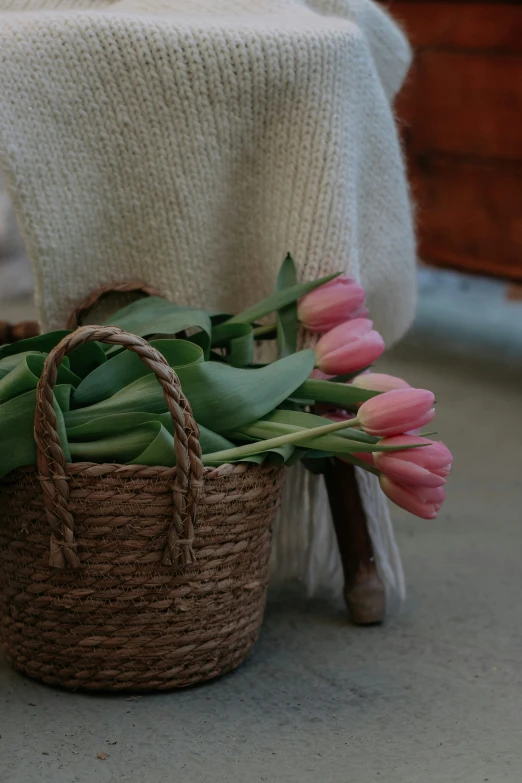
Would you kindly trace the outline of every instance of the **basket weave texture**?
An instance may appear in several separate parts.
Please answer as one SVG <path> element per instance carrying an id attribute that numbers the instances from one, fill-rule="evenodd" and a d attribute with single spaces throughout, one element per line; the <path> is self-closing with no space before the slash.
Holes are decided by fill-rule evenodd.
<path id="1" fill-rule="evenodd" d="M 38 386 L 35 425 L 37 467 L 14 471 L 0 482 L 0 636 L 4 651 L 16 668 L 46 683 L 84 689 L 151 691 L 182 687 L 216 677 L 238 666 L 249 653 L 259 633 L 265 604 L 272 523 L 278 505 L 284 477 L 283 467 L 240 464 L 203 469 L 196 425 L 174 371 L 147 342 L 116 327 L 85 327 L 68 336 L 49 354 Z M 81 463 L 66 464 L 57 434 L 52 395 L 58 364 L 67 352 L 91 339 L 124 346 L 138 353 L 158 377 L 174 421 L 176 468 Z"/>

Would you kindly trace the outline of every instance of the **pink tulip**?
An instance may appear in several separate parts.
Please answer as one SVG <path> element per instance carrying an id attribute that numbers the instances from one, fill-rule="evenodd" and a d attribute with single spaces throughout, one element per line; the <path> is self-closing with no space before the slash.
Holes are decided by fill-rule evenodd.
<path id="1" fill-rule="evenodd" d="M 363 452 L 359 453 L 353 453 L 352 457 L 355 457 L 373 467 L 374 467 L 374 455 L 370 452 Z M 339 455 L 338 459 L 348 464 L 353 464 L 349 458 L 345 458 Z"/>
<path id="2" fill-rule="evenodd" d="M 373 467 L 375 466 L 374 454 L 370 452 L 362 452 L 358 453 L 355 453 L 352 455 Z"/>
<path id="3" fill-rule="evenodd" d="M 381 394 L 363 403 L 358 410 L 357 418 L 362 429 L 369 434 L 385 436 L 396 435 L 425 426 L 436 415 L 433 407 L 434 399 L 433 392 L 426 390 L 409 388 L 411 389 L 395 389 Z"/>
<path id="4" fill-rule="evenodd" d="M 395 446 L 411 446 L 424 443 L 421 448 L 414 448 L 393 452 L 375 452 L 375 466 L 393 481 L 409 487 L 439 487 L 444 485 L 451 469 L 452 455 L 448 448 L 440 442 L 434 442 L 424 438 L 407 435 L 400 435 L 395 437 L 385 438 L 378 445 Z"/>
<path id="5" fill-rule="evenodd" d="M 382 489 L 389 499 L 397 505 L 407 511 L 415 515 L 424 519 L 435 519 L 445 499 L 445 493 L 442 487 L 433 487 L 435 488 L 422 487 L 404 486 L 395 482 L 382 473 L 379 480 Z"/>
<path id="6" fill-rule="evenodd" d="M 365 304 L 363 304 L 356 310 L 351 314 L 350 320 L 352 320 L 356 318 L 368 318 L 370 313 L 369 309 L 368 308 Z"/>
<path id="7" fill-rule="evenodd" d="M 329 375 L 320 371 L 320 370 L 314 368 L 311 373 L 310 375 L 310 379 L 323 380 L 329 380 L 335 377 L 334 375 Z"/>
<path id="8" fill-rule="evenodd" d="M 384 392 L 396 389 L 402 389 L 411 388 L 410 384 L 401 378 L 381 373 L 367 372 L 352 378 L 351 385 L 363 389 Z"/>
<path id="9" fill-rule="evenodd" d="M 340 375 L 357 371 L 375 361 L 384 352 L 384 342 L 380 334 L 372 329 L 373 324 L 369 319 L 359 318 L 344 323 L 336 327 L 322 336 L 317 343 L 315 351 L 318 368 L 323 372 L 334 375 Z"/>
<path id="10" fill-rule="evenodd" d="M 350 277 L 341 275 L 307 294 L 298 302 L 298 319 L 308 330 L 324 333 L 352 318 L 364 306 L 365 293 L 363 288 Z"/>
<path id="11" fill-rule="evenodd" d="M 344 410 L 332 408 L 326 405 L 316 404 L 314 408 L 315 413 L 335 422 L 345 421 L 355 417 L 355 415 Z M 374 455 L 370 452 L 363 452 L 359 453 L 353 453 L 355 457 L 374 467 Z M 345 460 L 341 457 L 338 458 L 351 464 L 349 460 Z"/>

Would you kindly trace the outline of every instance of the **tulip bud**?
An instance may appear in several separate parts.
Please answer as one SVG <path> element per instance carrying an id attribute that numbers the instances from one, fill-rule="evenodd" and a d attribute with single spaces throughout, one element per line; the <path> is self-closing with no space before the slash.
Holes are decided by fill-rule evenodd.
<path id="1" fill-rule="evenodd" d="M 363 311 L 365 295 L 364 289 L 350 277 L 342 275 L 308 293 L 298 302 L 298 318 L 305 328 L 315 332 L 325 333 L 348 320 L 354 318 L 360 312 L 367 314 L 366 307 Z"/>
<path id="2" fill-rule="evenodd" d="M 370 452 L 356 452 L 353 456 L 373 467 L 375 466 L 374 454 Z"/>
<path id="3" fill-rule="evenodd" d="M 385 452 L 375 452 L 375 466 L 396 483 L 410 487 L 416 486 L 433 487 L 443 486 L 450 471 L 452 462 L 452 454 L 446 446 L 439 442 L 434 442 L 424 438 L 407 435 L 401 435 L 393 437 L 386 438 L 378 444 L 385 446 L 415 446 L 423 444 L 421 448 L 407 448 L 403 451 Z"/>
<path id="4" fill-rule="evenodd" d="M 431 488 L 425 487 L 405 486 L 395 482 L 382 473 L 379 480 L 383 491 L 390 500 L 403 509 L 423 519 L 435 519 L 445 499 L 445 493 L 442 487 L 437 487 Z"/>
<path id="5" fill-rule="evenodd" d="M 409 388 L 411 389 L 397 389 L 385 392 L 363 403 L 358 410 L 357 419 L 362 429 L 369 434 L 387 436 L 402 434 L 408 431 L 417 429 L 428 423 L 436 415 L 433 407 L 434 399 L 433 393 L 427 390 Z"/>
<path id="6" fill-rule="evenodd" d="M 310 377 L 311 379 L 320 380 L 330 380 L 335 377 L 334 375 L 330 375 L 326 374 L 315 368 L 311 371 Z"/>
<path id="7" fill-rule="evenodd" d="M 362 389 L 383 392 L 390 391 L 396 389 L 402 389 L 411 388 L 410 384 L 400 378 L 382 373 L 377 373 L 367 372 L 352 378 L 351 385 Z"/>
<path id="8" fill-rule="evenodd" d="M 317 363 L 318 367 L 322 372 L 333 375 L 341 375 L 353 372 L 361 369 L 375 361 L 384 352 L 384 342 L 380 334 L 372 329 L 373 323 L 369 319 L 360 318 L 342 324 L 323 335 L 319 340 L 315 349 Z"/>

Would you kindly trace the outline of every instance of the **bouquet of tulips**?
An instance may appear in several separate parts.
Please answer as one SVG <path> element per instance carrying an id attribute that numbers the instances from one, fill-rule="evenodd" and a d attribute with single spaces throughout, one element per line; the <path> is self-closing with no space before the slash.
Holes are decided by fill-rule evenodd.
<path id="1" fill-rule="evenodd" d="M 414 389 L 401 379 L 369 372 L 369 366 L 383 353 L 384 343 L 368 318 L 363 288 L 350 278 L 336 274 L 307 284 L 298 284 L 294 262 L 288 255 L 279 272 L 275 293 L 239 314 L 231 314 L 174 305 L 156 296 L 136 301 L 111 316 L 107 322 L 150 340 L 177 373 L 199 427 L 204 465 L 215 465 L 237 461 L 295 463 L 301 460 L 311 469 L 320 473 L 327 460 L 339 458 L 378 475 L 383 492 L 396 504 L 424 518 L 434 518 L 444 499 L 444 486 L 451 464 L 451 454 L 445 446 L 417 434 L 434 416 L 434 396 L 430 391 Z M 175 462 L 171 419 L 157 380 L 137 356 L 118 347 L 92 343 L 76 349 L 61 363 L 53 395 L 62 445 L 67 460 L 169 466 Z M 47 354 L 68 332 L 59 330 L 0 348 L 0 477 L 21 466 L 35 464 L 36 454 L 33 433 L 36 386 Z M 267 340 L 277 342 L 278 358 L 269 364 L 256 362 L 256 343 Z M 314 349 L 297 350 L 300 327 L 321 334 Z"/>

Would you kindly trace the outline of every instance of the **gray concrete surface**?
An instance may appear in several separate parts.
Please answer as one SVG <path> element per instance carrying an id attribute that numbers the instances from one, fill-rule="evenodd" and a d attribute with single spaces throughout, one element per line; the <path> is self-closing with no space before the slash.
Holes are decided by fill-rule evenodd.
<path id="1" fill-rule="evenodd" d="M 444 291 L 428 279 L 421 295 L 421 314 L 411 336 L 380 363 L 380 367 L 435 391 L 438 399 L 437 429 L 456 455 L 445 508 L 436 522 L 425 522 L 398 511 L 395 517 L 409 588 L 406 606 L 383 626 L 364 629 L 349 626 L 343 607 L 326 597 L 308 601 L 295 586 L 271 596 L 261 638 L 251 659 L 238 672 L 212 684 L 178 693 L 137 698 L 86 696 L 50 689 L 17 675 L 0 659 L 0 782 L 109 783 L 162 783 L 169 780 L 192 783 L 298 783 L 519 783 L 522 779 L 522 562 L 521 506 L 522 378 L 522 332 L 512 334 L 521 310 L 487 320 L 477 301 L 454 288 Z M 109 755 L 104 761 L 96 758 L 100 751 Z"/>

